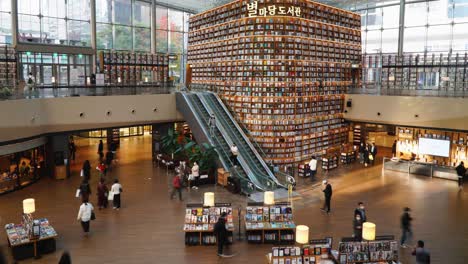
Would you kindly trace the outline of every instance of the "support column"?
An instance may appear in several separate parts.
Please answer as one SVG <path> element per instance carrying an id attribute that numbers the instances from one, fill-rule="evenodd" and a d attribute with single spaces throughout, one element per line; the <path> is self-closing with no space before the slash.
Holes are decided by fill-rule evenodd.
<path id="1" fill-rule="evenodd" d="M 157 154 L 161 152 L 162 147 L 162 143 L 161 140 L 163 136 L 167 135 L 169 129 L 173 128 L 174 127 L 174 123 L 163 123 L 161 124 L 153 124 L 152 127 L 152 154 L 153 160 L 155 159 Z"/>
<path id="2" fill-rule="evenodd" d="M 398 46 L 398 56 L 402 56 L 403 54 L 404 33 L 404 29 L 405 23 L 404 25 L 405 15 L 405 0 L 400 0 L 400 6 L 399 23 L 399 27 Z"/>
<path id="3" fill-rule="evenodd" d="M 156 9 L 155 0 L 152 1 L 151 10 L 151 35 L 150 33 L 151 39 L 151 53 L 156 53 L 156 14 Z"/>
<path id="4" fill-rule="evenodd" d="M 49 170 L 50 175 L 56 179 L 64 179 L 70 177 L 70 166 L 71 160 L 69 148 L 69 134 L 62 134 L 60 135 L 55 135 L 48 138 L 47 148 L 47 152 L 48 158 L 46 159 L 47 167 Z"/>
<path id="5" fill-rule="evenodd" d="M 11 0 L 11 16 L 12 36 L 12 47 L 16 49 L 18 42 L 18 9 L 17 0 Z"/>
<path id="6" fill-rule="evenodd" d="M 96 73 L 97 72 L 96 63 L 97 41 L 96 24 L 96 0 L 90 0 L 90 5 L 91 17 L 90 21 L 91 25 L 91 48 L 93 49 L 92 64 L 92 73 Z"/>

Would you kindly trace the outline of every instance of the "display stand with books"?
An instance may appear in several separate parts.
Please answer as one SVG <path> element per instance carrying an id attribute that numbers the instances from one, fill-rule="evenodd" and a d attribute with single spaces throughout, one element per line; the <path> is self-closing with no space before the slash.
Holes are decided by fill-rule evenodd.
<path id="1" fill-rule="evenodd" d="M 343 164 L 349 164 L 355 161 L 356 161 L 356 151 L 352 150 L 347 150 L 349 151 L 342 151 L 340 157 L 340 162 Z"/>
<path id="2" fill-rule="evenodd" d="M 394 240 L 385 240 L 363 241 L 349 241 L 343 242 L 344 240 L 339 243 L 339 253 L 338 262 L 339 264 L 362 263 L 379 263 L 398 262 L 398 242 Z"/>
<path id="3" fill-rule="evenodd" d="M 332 238 L 324 238 L 326 239 L 310 240 L 310 244 L 298 246 L 276 247 L 272 247 L 272 252 L 267 255 L 267 260 L 269 264 L 316 264 L 335 263 L 337 252 L 332 252 Z"/>
<path id="4" fill-rule="evenodd" d="M 232 208 L 230 203 L 215 203 L 215 206 L 211 207 L 203 206 L 203 204 L 187 204 L 186 209 L 184 229 L 185 235 L 185 245 L 216 245 L 216 237 L 214 233 L 214 226 L 223 212 L 227 212 L 227 221 L 226 226 L 228 230 L 228 243 L 233 243 L 233 233 L 234 229 Z"/>
<path id="5" fill-rule="evenodd" d="M 298 176 L 301 177 L 310 177 L 310 169 L 309 171 L 310 166 L 307 164 L 299 164 L 298 167 Z"/>
<path id="6" fill-rule="evenodd" d="M 334 169 L 338 167 L 338 156 L 334 154 L 330 154 L 332 155 L 328 155 L 322 158 L 322 169 L 326 171 L 328 171 Z"/>
<path id="7" fill-rule="evenodd" d="M 288 203 L 277 203 L 274 205 L 265 205 L 262 203 L 249 203 L 246 209 L 245 218 L 245 226 L 247 241 L 250 243 L 263 243 L 286 244 L 294 243 L 295 237 L 295 224 L 293 220 L 292 206 Z"/>
<path id="8" fill-rule="evenodd" d="M 58 235 L 54 229 L 46 218 L 38 219 L 33 220 L 40 226 L 40 236 L 37 238 L 31 238 L 31 234 L 32 218 L 23 217 L 23 223 L 17 224 L 12 223 L 5 225 L 5 229 L 8 240 L 8 244 L 11 249 L 14 260 L 21 260 L 34 257 L 38 255 L 54 252 L 56 249 L 56 244 L 55 239 Z M 37 252 L 34 252 L 36 248 Z"/>

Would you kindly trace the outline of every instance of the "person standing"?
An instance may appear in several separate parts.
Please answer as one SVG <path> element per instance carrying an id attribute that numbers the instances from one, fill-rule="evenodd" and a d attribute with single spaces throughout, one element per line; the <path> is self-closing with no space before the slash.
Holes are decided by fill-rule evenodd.
<path id="1" fill-rule="evenodd" d="M 366 168 L 370 162 L 369 155 L 370 157 L 370 149 L 368 144 L 366 144 L 364 148 L 364 153 L 363 151 L 364 157 L 364 162 Z"/>
<path id="2" fill-rule="evenodd" d="M 392 145 L 392 157 L 397 157 L 397 154 L 396 156 L 397 152 L 396 152 L 397 146 L 397 140 L 395 140 Z"/>
<path id="3" fill-rule="evenodd" d="M 226 244 L 228 236 L 228 231 L 226 227 L 226 216 L 227 216 L 226 212 L 223 212 L 214 226 L 214 233 L 216 237 L 218 249 L 217 247 L 217 255 L 222 257 L 223 255 L 223 249 L 225 244 Z"/>
<path id="4" fill-rule="evenodd" d="M 198 189 L 198 185 L 199 175 L 199 167 L 197 163 L 198 162 L 194 162 L 192 167 L 191 170 L 192 178 L 191 185 L 193 185 L 192 189 Z"/>
<path id="5" fill-rule="evenodd" d="M 363 222 L 360 214 L 355 214 L 355 217 L 353 221 L 353 230 L 354 232 L 353 237 L 358 240 L 361 241 L 362 239 L 362 230 Z"/>
<path id="6" fill-rule="evenodd" d="M 375 161 L 377 158 L 377 148 L 375 144 L 376 143 L 372 143 L 371 147 L 370 148 L 370 155 L 372 155 L 371 163 L 373 167 L 374 163 L 375 165 Z"/>
<path id="7" fill-rule="evenodd" d="M 238 158 L 239 152 L 238 147 L 234 144 L 233 144 L 230 149 L 231 153 L 231 159 L 235 167 L 236 166 L 239 164 Z"/>
<path id="8" fill-rule="evenodd" d="M 91 166 L 89 160 L 85 160 L 84 164 L 83 165 L 81 173 L 83 178 L 87 181 L 91 180 L 90 179 L 91 173 Z"/>
<path id="9" fill-rule="evenodd" d="M 116 179 L 115 178 L 114 183 L 111 187 L 111 191 L 113 194 L 113 209 L 119 210 L 121 207 L 121 194 L 123 191 L 121 184 L 120 184 L 118 179 Z"/>
<path id="10" fill-rule="evenodd" d="M 94 209 L 91 203 L 88 202 L 88 200 L 84 200 L 81 206 L 80 207 L 77 218 L 77 220 L 81 221 L 81 225 L 83 229 L 85 237 L 86 236 L 88 236 L 90 228 L 90 223 L 92 214 Z"/>
<path id="11" fill-rule="evenodd" d="M 320 209 L 328 214 L 329 212 L 330 214 L 331 206 L 332 188 L 331 184 L 326 180 L 323 180 L 324 189 L 323 190 L 324 195 L 325 199 L 325 203 L 323 208 Z"/>
<path id="12" fill-rule="evenodd" d="M 363 164 L 365 160 L 364 157 L 365 152 L 365 148 L 366 148 L 363 142 L 361 142 L 359 148 L 359 159 L 361 164 Z"/>
<path id="13" fill-rule="evenodd" d="M 98 148 L 98 152 L 100 160 L 102 160 L 103 156 L 104 158 L 104 152 L 103 154 L 104 147 L 103 142 L 101 139 L 99 142 Z"/>
<path id="14" fill-rule="evenodd" d="M 456 167 L 456 171 L 458 176 L 458 185 L 460 189 L 463 188 L 463 184 L 464 178 L 465 175 L 467 170 L 466 169 L 464 166 L 464 162 L 463 161 Z"/>
<path id="15" fill-rule="evenodd" d="M 109 191 L 107 186 L 106 186 L 104 178 L 101 178 L 98 184 L 97 190 L 98 202 L 98 206 L 99 210 L 103 208 L 107 208 L 108 202 L 107 196 Z"/>
<path id="16" fill-rule="evenodd" d="M 411 225 L 411 221 L 413 220 L 409 213 L 410 212 L 410 208 L 406 207 L 405 206 L 403 214 L 401 217 L 401 221 L 402 235 L 401 239 L 400 244 L 401 247 L 405 248 L 407 247 L 406 243 L 405 243 L 408 237 L 408 236 L 412 236 Z"/>
<path id="17" fill-rule="evenodd" d="M 111 170 L 113 157 L 113 153 L 111 151 L 107 151 L 105 157 L 105 163 L 108 169 Z"/>
<path id="18" fill-rule="evenodd" d="M 414 249 L 412 253 L 416 258 L 416 263 L 419 264 L 430 264 L 430 252 L 425 248 L 424 247 L 424 241 L 420 240 L 417 243 L 417 247 L 415 248 Z"/>
<path id="19" fill-rule="evenodd" d="M 91 189 L 89 184 L 87 180 L 85 179 L 83 179 L 82 183 L 81 183 L 79 188 L 80 192 L 80 196 L 81 196 L 83 202 L 89 200 L 89 196 L 91 193 Z"/>
<path id="20" fill-rule="evenodd" d="M 216 118 L 213 112 L 210 116 L 208 123 L 210 131 L 208 132 L 210 132 L 210 136 L 213 137 L 214 135 L 214 134 L 216 127 Z"/>
<path id="21" fill-rule="evenodd" d="M 312 156 L 312 158 L 309 163 L 309 168 L 310 178 L 312 181 L 315 177 L 317 170 L 317 160 L 315 156 Z"/>
<path id="22" fill-rule="evenodd" d="M 70 137 L 69 147 L 70 157 L 71 160 L 75 161 L 76 153 L 76 146 L 74 142 L 73 137 Z"/>
<path id="23" fill-rule="evenodd" d="M 107 170 L 106 165 L 102 162 L 95 168 L 98 170 L 100 178 L 105 177 L 107 172 Z"/>
<path id="24" fill-rule="evenodd" d="M 182 202 L 182 191 L 180 175 L 178 174 L 174 176 L 172 180 L 172 185 L 173 189 L 170 196 L 171 201 L 173 199 L 176 192 L 178 192 L 180 202 L 181 200 Z"/>
<path id="25" fill-rule="evenodd" d="M 357 207 L 354 212 L 354 215 L 359 214 L 361 217 L 362 223 L 367 222 L 367 216 L 364 204 L 363 202 L 359 202 Z"/>

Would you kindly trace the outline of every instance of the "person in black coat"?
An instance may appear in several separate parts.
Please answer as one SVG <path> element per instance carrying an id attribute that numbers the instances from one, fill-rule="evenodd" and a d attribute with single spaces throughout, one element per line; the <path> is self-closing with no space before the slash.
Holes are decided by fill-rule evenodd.
<path id="1" fill-rule="evenodd" d="M 361 239 L 362 241 L 362 230 L 363 222 L 360 214 L 356 214 L 354 219 L 353 222 L 353 230 L 354 232 L 353 237 L 360 241 Z"/>
<path id="2" fill-rule="evenodd" d="M 456 171 L 458 176 L 458 182 L 459 188 L 462 188 L 463 186 L 463 180 L 465 175 L 467 171 L 465 167 L 463 162 L 459 162 L 461 163 L 456 167 Z"/>
<path id="3" fill-rule="evenodd" d="M 325 203 L 323 208 L 321 208 L 321 210 L 327 212 L 328 215 L 329 211 L 330 213 L 331 207 L 332 187 L 330 183 L 326 180 L 324 180 L 323 183 L 325 185 L 325 189 L 324 187 L 323 191 L 325 198 Z"/>
<path id="4" fill-rule="evenodd" d="M 228 231 L 226 227 L 226 217 L 227 215 L 224 211 L 219 218 L 217 222 L 214 227 L 214 233 L 216 236 L 218 248 L 217 251 L 217 255 L 219 256 L 223 256 L 223 248 L 227 241 L 228 235 Z"/>
<path id="5" fill-rule="evenodd" d="M 91 173 L 91 166 L 89 160 L 85 160 L 85 161 L 82 168 L 82 177 L 87 181 L 91 180 L 90 179 Z"/>
<path id="6" fill-rule="evenodd" d="M 100 159 L 101 160 L 104 156 L 103 150 L 104 150 L 103 142 L 101 139 L 99 142 L 98 148 L 98 152 Z"/>
<path id="7" fill-rule="evenodd" d="M 372 155 L 373 159 L 372 157 L 371 164 L 374 165 L 375 163 L 376 158 L 377 160 L 377 148 L 375 144 L 376 143 L 372 143 L 372 145 L 370 147 L 370 155 Z"/>
<path id="8" fill-rule="evenodd" d="M 396 156 L 397 152 L 396 154 L 397 145 L 397 141 L 396 139 L 392 145 L 392 157 L 396 157 L 397 155 Z"/>
<path id="9" fill-rule="evenodd" d="M 89 184 L 87 180 L 85 179 L 83 179 L 82 183 L 81 183 L 79 188 L 80 190 L 80 195 L 82 199 L 83 203 L 86 199 L 87 202 L 89 200 L 89 196 L 91 193 L 91 189 Z"/>
<path id="10" fill-rule="evenodd" d="M 401 221 L 402 235 L 401 239 L 400 244 L 402 247 L 406 247 L 406 245 L 405 243 L 408 237 L 408 235 L 412 236 L 411 225 L 411 221 L 414 219 L 410 216 L 409 211 L 410 213 L 410 208 L 406 207 L 405 209 L 404 207 L 404 212 L 402 216 L 401 217 Z"/>
<path id="11" fill-rule="evenodd" d="M 369 156 L 370 154 L 370 149 L 368 144 L 366 144 L 364 148 L 364 163 L 366 167 L 367 167 L 370 162 Z"/>
<path id="12" fill-rule="evenodd" d="M 363 223 L 367 221 L 367 216 L 364 204 L 362 203 L 364 202 L 359 202 L 357 207 L 354 212 L 354 215 L 359 214 L 361 217 L 361 219 Z"/>

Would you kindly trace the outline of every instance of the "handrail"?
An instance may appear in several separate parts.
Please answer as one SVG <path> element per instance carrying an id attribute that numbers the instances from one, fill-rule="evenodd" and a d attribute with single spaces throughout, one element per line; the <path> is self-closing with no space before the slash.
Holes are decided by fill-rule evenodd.
<path id="1" fill-rule="evenodd" d="M 271 171 L 270 169 L 256 150 L 237 122 L 232 118 L 232 116 L 224 104 L 221 100 L 216 94 L 212 92 L 208 92 L 208 94 L 212 95 L 218 102 L 219 104 L 223 109 L 231 121 L 238 130 L 240 135 L 251 149 L 254 154 L 267 173 L 269 177 L 279 185 L 279 183 L 274 175 Z"/>

